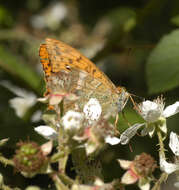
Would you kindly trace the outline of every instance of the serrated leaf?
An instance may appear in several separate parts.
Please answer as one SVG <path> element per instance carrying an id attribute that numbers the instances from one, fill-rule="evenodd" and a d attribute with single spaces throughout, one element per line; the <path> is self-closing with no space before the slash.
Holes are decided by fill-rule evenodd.
<path id="1" fill-rule="evenodd" d="M 178 86 L 179 86 L 179 30 L 176 30 L 171 33 L 163 37 L 160 41 L 156 47 L 152 52 L 148 59 L 146 67 L 147 79 L 148 86 L 149 88 L 149 94 L 163 92 L 169 90 L 170 90 Z"/>
<path id="2" fill-rule="evenodd" d="M 40 76 L 34 71 L 33 71 L 31 67 L 26 64 L 23 63 L 17 56 L 13 55 L 9 52 L 5 50 L 1 45 L 0 47 L 0 67 L 2 68 L 10 74 L 15 76 L 29 85 L 30 87 L 38 92 L 41 80 Z"/>

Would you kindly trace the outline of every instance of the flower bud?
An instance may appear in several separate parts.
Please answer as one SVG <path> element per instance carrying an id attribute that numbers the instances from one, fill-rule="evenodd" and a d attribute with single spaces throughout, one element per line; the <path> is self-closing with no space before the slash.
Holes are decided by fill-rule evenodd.
<path id="1" fill-rule="evenodd" d="M 152 173 L 155 169 L 157 167 L 156 162 L 151 156 L 145 153 L 143 153 L 141 154 L 136 156 L 133 162 L 133 166 L 138 175 L 140 175 L 142 177 L 146 177 L 152 174 Z"/>
<path id="2" fill-rule="evenodd" d="M 43 165 L 46 159 L 46 158 L 43 153 L 39 145 L 34 142 L 19 142 L 18 144 L 17 142 L 18 149 L 16 150 L 16 154 L 15 154 L 13 159 L 15 168 L 19 171 L 22 172 L 28 173 L 37 172 Z"/>

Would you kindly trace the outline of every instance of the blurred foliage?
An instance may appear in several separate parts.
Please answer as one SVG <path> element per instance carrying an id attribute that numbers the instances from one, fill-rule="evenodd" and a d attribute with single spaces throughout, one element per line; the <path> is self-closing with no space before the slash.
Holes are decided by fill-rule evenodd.
<path id="1" fill-rule="evenodd" d="M 63 41 L 78 49 L 93 61 L 104 71 L 115 84 L 125 86 L 128 91 L 140 98 L 134 97 L 135 101 L 140 102 L 142 96 L 146 99 L 152 99 L 162 93 L 166 99 L 166 104 L 173 103 L 178 100 L 179 88 L 179 45 L 178 41 L 179 37 L 179 0 L 168 0 L 117 0 L 119 1 L 99 0 L 28 0 L 24 1 L 20 0 L 7 0 L 5 1 L 0 1 L 0 82 L 6 80 L 19 87 L 33 93 L 38 97 L 43 94 L 45 88 L 43 80 L 42 68 L 39 62 L 38 53 L 39 44 L 47 37 L 52 37 Z M 3 151 L 11 155 L 15 144 L 19 139 L 31 138 L 42 143 L 42 138 L 33 131 L 33 127 L 43 123 L 41 120 L 36 122 L 32 119 L 32 115 L 38 110 L 44 109 L 40 104 L 33 106 L 26 114 L 23 119 L 18 118 L 13 109 L 9 106 L 8 101 L 16 95 L 4 87 L 0 86 L 0 119 L 1 129 L 0 138 L 10 137 L 10 142 L 6 145 L 7 149 Z M 158 148 L 152 145 L 150 140 L 142 140 L 145 138 L 135 138 L 131 143 L 135 142 L 135 154 L 129 150 L 129 147 L 116 147 L 105 151 L 110 152 L 108 158 L 104 158 L 106 173 L 111 169 L 110 162 L 117 158 L 133 157 L 136 154 L 146 150 L 155 157 L 154 149 Z M 16 186 L 21 186 L 32 185 L 38 183 L 35 178 L 32 183 L 23 178 L 18 179 L 16 183 L 11 180 L 12 176 L 10 176 L 6 173 L 7 177 L 6 181 L 11 183 Z M 141 118 L 137 118 L 135 111 L 131 109 L 130 103 L 124 112 L 129 122 L 141 121 Z M 175 117 L 169 123 L 171 128 L 169 130 L 176 131 L 179 118 Z M 119 126 L 122 131 L 128 127 L 127 122 L 120 115 L 120 122 Z M 117 175 L 114 171 L 114 174 L 108 174 L 106 178 L 108 180 Z M 5 174 L 5 169 L 1 171 Z"/>

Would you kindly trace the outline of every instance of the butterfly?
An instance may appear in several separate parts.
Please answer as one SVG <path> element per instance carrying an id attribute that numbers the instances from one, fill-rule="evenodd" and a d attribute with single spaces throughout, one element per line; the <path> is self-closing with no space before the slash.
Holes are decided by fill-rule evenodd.
<path id="1" fill-rule="evenodd" d="M 72 110 L 78 111 L 82 111 L 86 103 L 92 98 L 97 99 L 101 106 L 103 116 L 108 115 L 118 115 L 118 112 L 122 111 L 126 104 L 130 95 L 123 87 L 116 87 L 112 82 L 97 66 L 84 56 L 80 52 L 68 45 L 60 41 L 53 39 L 47 38 L 44 43 L 40 45 L 39 53 L 40 59 L 45 75 L 46 87 L 46 91 L 45 96 L 54 95 L 61 96 L 65 94 L 74 94 L 79 98 L 73 101 L 64 100 L 65 111 Z"/>

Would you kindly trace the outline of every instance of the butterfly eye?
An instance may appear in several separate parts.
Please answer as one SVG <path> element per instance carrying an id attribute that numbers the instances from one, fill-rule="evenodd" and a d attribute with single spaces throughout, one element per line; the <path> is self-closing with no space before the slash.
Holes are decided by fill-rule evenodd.
<path id="1" fill-rule="evenodd" d="M 66 67 L 66 69 L 71 71 L 71 67 L 68 65 L 64 66 Z"/>

